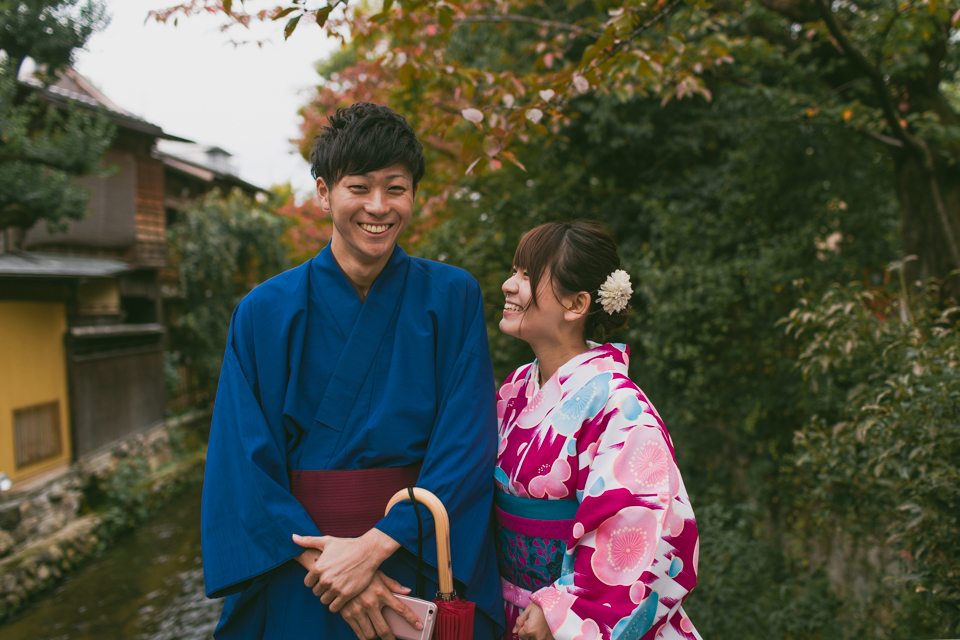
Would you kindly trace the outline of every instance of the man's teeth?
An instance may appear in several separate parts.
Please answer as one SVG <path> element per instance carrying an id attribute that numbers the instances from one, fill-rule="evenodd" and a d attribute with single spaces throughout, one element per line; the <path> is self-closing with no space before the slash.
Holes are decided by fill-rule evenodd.
<path id="1" fill-rule="evenodd" d="M 522 307 L 519 306 L 511 303 L 505 303 L 504 308 L 505 310 L 512 311 L 522 311 Z"/>
<path id="2" fill-rule="evenodd" d="M 385 232 L 391 225 L 376 225 L 364 223 L 360 223 L 359 226 L 363 229 L 371 233 L 377 234 Z"/>

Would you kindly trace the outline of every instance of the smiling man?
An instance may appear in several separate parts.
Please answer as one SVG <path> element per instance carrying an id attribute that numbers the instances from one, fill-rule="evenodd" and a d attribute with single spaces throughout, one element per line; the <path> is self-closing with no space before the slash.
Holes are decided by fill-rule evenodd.
<path id="1" fill-rule="evenodd" d="M 479 285 L 466 271 L 406 255 L 396 242 L 412 217 L 417 186 L 424 172 L 423 148 L 405 119 L 387 107 L 362 102 L 338 111 L 315 139 L 311 159 L 319 200 L 334 222 L 332 240 L 315 258 L 255 288 L 234 311 L 215 407 L 209 445 L 202 507 L 203 563 L 208 597 L 226 597 L 216 638 L 393 638 L 380 612 L 390 606 L 415 626 L 420 621 L 392 593 L 409 593 L 416 582 L 418 524 L 412 505 L 403 502 L 383 517 L 386 501 L 398 490 L 414 485 L 433 491 L 446 505 L 451 519 L 454 576 L 460 596 L 477 603 L 473 638 L 489 640 L 504 632 L 500 588 L 491 529 L 492 473 L 497 450 L 495 393 Z M 433 521 L 422 507 L 425 569 L 421 596 L 431 599 L 438 588 Z"/>

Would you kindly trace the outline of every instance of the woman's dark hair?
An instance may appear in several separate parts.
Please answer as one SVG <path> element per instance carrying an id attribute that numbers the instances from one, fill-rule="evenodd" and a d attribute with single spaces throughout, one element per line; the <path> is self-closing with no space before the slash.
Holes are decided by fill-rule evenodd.
<path id="1" fill-rule="evenodd" d="M 330 189 L 346 175 L 358 175 L 382 169 L 399 163 L 404 165 L 411 171 L 414 189 L 424 174 L 425 164 L 422 146 L 414 131 L 403 117 L 388 107 L 360 101 L 347 108 L 341 108 L 328 118 L 330 125 L 322 127 L 322 132 L 314 137 L 310 154 L 311 172 L 314 178 L 322 177 Z"/>
<path id="2" fill-rule="evenodd" d="M 587 315 L 584 333 L 586 338 L 597 337 L 604 338 L 611 332 L 624 326 L 632 310 L 629 305 L 619 313 L 608 314 L 600 304 L 598 289 L 614 271 L 621 267 L 615 239 L 607 228 L 597 222 L 586 220 L 570 222 L 554 222 L 543 224 L 526 233 L 519 244 L 514 257 L 514 267 L 525 272 L 530 281 L 532 304 L 537 307 L 537 293 L 540 282 L 548 269 L 552 276 L 554 293 L 558 298 L 584 291 L 591 295 L 591 303 Z"/>

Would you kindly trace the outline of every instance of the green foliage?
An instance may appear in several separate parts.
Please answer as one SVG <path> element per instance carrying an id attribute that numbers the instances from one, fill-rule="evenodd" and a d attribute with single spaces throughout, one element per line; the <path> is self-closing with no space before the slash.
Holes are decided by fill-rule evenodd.
<path id="1" fill-rule="evenodd" d="M 200 386 L 212 400 L 216 389 L 232 312 L 243 296 L 259 283 L 285 269 L 289 262 L 280 239 L 289 225 L 289 221 L 271 211 L 272 203 L 256 203 L 237 189 L 225 197 L 215 191 L 198 201 L 168 232 L 179 277 L 179 297 L 175 304 L 179 311 L 170 325 L 170 349 L 177 363 L 187 364 L 196 372 Z"/>
<path id="2" fill-rule="evenodd" d="M 103 490 L 105 499 L 112 508 L 118 509 L 124 514 L 131 526 L 145 516 L 147 512 L 147 503 L 150 493 L 148 482 L 151 470 L 149 465 L 145 459 L 139 456 L 126 456 L 119 461 L 114 468 L 112 473 L 103 483 Z"/>
<path id="3" fill-rule="evenodd" d="M 433 26 L 433 5 L 416 16 L 424 37 L 409 38 L 409 29 L 352 40 L 305 116 L 305 140 L 334 107 L 373 96 L 398 108 L 422 132 L 435 176 L 424 182 L 426 234 L 410 236 L 415 253 L 465 267 L 483 286 L 493 359 L 498 380 L 533 356 L 523 343 L 498 333 L 497 324 L 513 250 L 525 231 L 545 221 L 590 217 L 614 229 L 636 293 L 630 326 L 615 338 L 632 346 L 631 375 L 654 400 L 670 429 L 702 531 L 701 585 L 688 602 L 691 615 L 705 637 L 742 638 L 934 637 L 954 624 L 957 537 L 955 465 L 953 389 L 947 370 L 915 380 L 920 347 L 933 346 L 932 329 L 906 348 L 905 338 L 875 336 L 852 351 L 857 359 L 815 377 L 803 368 L 824 355 L 776 326 L 804 294 L 812 301 L 831 289 L 831 283 L 857 281 L 878 289 L 887 281 L 886 265 L 907 250 L 920 256 L 921 272 L 943 275 L 957 264 L 947 253 L 943 219 L 957 220 L 957 7 L 937 0 L 873 4 L 794 0 L 638 5 L 646 11 L 666 5 L 682 8 L 636 39 L 587 34 L 612 27 L 621 37 L 637 26 L 637 4 L 472 3 L 448 36 Z M 886 427 L 871 446 L 836 443 L 835 424 L 882 419 Z M 602 79 L 587 76 L 557 84 L 558 72 L 612 53 Z M 453 184 L 451 164 L 475 170 Z M 711 43 L 719 45 L 710 64 L 701 59 Z M 697 79 L 693 87 L 680 78 L 688 69 Z M 509 165 L 511 150 L 528 172 Z M 904 321 L 922 323 L 919 307 Z"/>
<path id="4" fill-rule="evenodd" d="M 0 65 L 0 219 L 0 229 L 12 226 L 28 229 L 39 220 L 46 220 L 50 230 L 65 229 L 65 220 L 79 220 L 85 216 L 89 198 L 88 190 L 73 180 L 79 176 L 109 174 L 100 164 L 100 159 L 112 141 L 115 130 L 106 114 L 72 106 L 63 111 L 43 103 L 36 88 L 20 84 L 16 76 L 25 57 L 30 57 L 43 67 L 46 79 L 53 79 L 57 70 L 69 63 L 76 49 L 83 46 L 92 33 L 106 24 L 100 3 L 88 2 L 79 7 L 76 0 L 65 2 L 29 1 L 0 3 L 0 47 L 4 55 Z"/>
<path id="5" fill-rule="evenodd" d="M 700 635 L 705 638 L 735 638 L 739 640 L 767 640 L 773 638 L 808 640 L 843 637 L 842 626 L 835 616 L 840 606 L 822 572 L 787 562 L 777 544 L 756 524 L 764 518 L 756 506 L 745 504 L 723 505 L 722 496 L 715 495 L 713 501 L 695 506 L 700 542 L 698 585 L 684 605 L 684 609 L 694 622 Z"/>
<path id="6" fill-rule="evenodd" d="M 135 526 L 146 516 L 149 510 L 151 468 L 144 457 L 133 455 L 123 455 L 108 472 L 90 477 L 84 491 L 84 499 L 85 509 L 101 512 L 103 517 L 102 528 L 111 536 Z"/>
<path id="7" fill-rule="evenodd" d="M 805 486 L 804 496 L 813 509 L 811 527 L 837 527 L 853 535 L 861 544 L 872 543 L 888 552 L 886 561 L 903 565 L 894 577 L 940 612 L 927 631 L 946 635 L 960 631 L 960 370 L 960 309 L 939 307 L 937 286 L 929 285 L 912 301 L 904 288 L 897 294 L 866 290 L 856 283 L 848 287 L 833 287 L 818 300 L 806 299 L 786 319 L 787 332 L 799 338 L 804 347 L 798 361 L 811 391 L 812 409 L 818 411 L 796 435 L 797 461 Z"/>
<path id="8" fill-rule="evenodd" d="M 98 0 L 6 0 L 0 3 L 0 47 L 14 63 L 17 70 L 24 59 L 30 57 L 39 65 L 44 65 L 46 72 L 52 76 L 57 71 L 73 62 L 76 50 L 84 47 L 90 36 L 106 27 L 108 23 L 104 3 Z"/>
<path id="9" fill-rule="evenodd" d="M 766 100 L 751 90 L 726 87 L 712 105 L 681 103 L 662 110 L 657 102 L 644 100 L 583 99 L 577 103 L 578 115 L 563 132 L 567 139 L 537 153 L 535 148 L 520 156 L 531 171 L 507 170 L 467 182 L 450 204 L 450 217 L 417 245 L 420 253 L 465 267 L 480 280 L 485 292 L 497 375 L 499 380 L 530 355 L 518 342 L 495 329 L 503 298 L 499 285 L 507 277 L 514 248 L 525 231 L 546 220 L 594 217 L 610 225 L 619 237 L 625 266 L 633 276 L 638 296 L 628 330 L 616 336 L 633 347 L 633 373 L 667 417 L 682 453 L 697 461 L 683 474 L 703 474 L 702 483 L 722 482 L 741 495 L 764 495 L 801 419 L 796 399 L 801 380 L 789 356 L 793 348 L 774 324 L 794 306 L 793 280 L 807 278 L 819 288 L 836 278 L 856 276 L 871 263 L 878 272 L 894 254 L 896 216 L 890 192 L 874 188 L 889 177 L 889 164 L 850 165 L 847 153 L 853 149 L 870 158 L 870 143 L 842 132 L 787 120 L 761 118 Z M 834 233 L 841 238 L 818 259 L 817 243 L 826 243 Z M 743 469 L 759 477 L 743 478 Z"/>
<path id="10" fill-rule="evenodd" d="M 178 390 L 182 383 L 181 375 L 177 367 L 177 360 L 171 352 L 165 350 L 163 362 L 164 380 L 167 397 L 172 397 Z"/>
<path id="11" fill-rule="evenodd" d="M 533 357 L 526 345 L 496 330 L 504 298 L 499 286 L 508 275 L 513 252 L 522 234 L 543 221 L 587 217 L 605 221 L 619 237 L 624 265 L 635 282 L 634 314 L 627 329 L 612 337 L 632 346 L 631 375 L 653 399 L 671 431 L 686 484 L 699 519 L 704 516 L 704 583 L 690 598 L 695 623 L 713 637 L 744 637 L 739 620 L 755 620 L 756 637 L 839 638 L 843 635 L 832 619 L 854 616 L 856 605 L 840 600 L 801 541 L 790 538 L 797 487 L 791 469 L 794 432 L 806 422 L 802 373 L 795 366 L 800 347 L 775 324 L 796 305 L 795 281 L 812 291 L 824 291 L 831 281 L 883 277 L 883 266 L 896 255 L 897 208 L 890 188 L 892 165 L 880 146 L 843 128 L 772 115 L 783 103 L 764 89 L 732 83 L 716 87 L 712 104 L 683 102 L 661 107 L 658 101 L 637 98 L 624 103 L 613 97 L 579 98 L 560 140 L 545 148 L 536 140 L 518 154 L 530 171 L 510 169 L 466 180 L 448 204 L 448 217 L 417 244 L 417 253 L 464 267 L 480 280 L 485 296 L 491 347 L 498 379 Z M 719 487 L 724 504 L 735 505 L 736 519 L 712 521 L 717 499 L 708 488 Z M 722 575 L 733 573 L 737 588 L 710 567 L 723 555 Z M 762 60 L 745 75 L 771 73 Z"/>

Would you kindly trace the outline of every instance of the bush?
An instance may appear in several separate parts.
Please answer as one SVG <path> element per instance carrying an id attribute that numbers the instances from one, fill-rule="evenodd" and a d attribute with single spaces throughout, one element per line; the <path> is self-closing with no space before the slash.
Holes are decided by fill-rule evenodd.
<path id="1" fill-rule="evenodd" d="M 684 606 L 702 637 L 747 640 L 767 640 L 771 639 L 814 640 L 843 637 L 841 624 L 833 616 L 840 604 L 833 594 L 823 572 L 803 567 L 789 561 L 758 524 L 761 514 L 757 507 L 747 504 L 725 505 L 716 493 L 712 502 L 695 506 L 700 536 L 700 555 L 698 585 Z"/>
<path id="2" fill-rule="evenodd" d="M 894 588 L 887 597 L 879 593 L 877 607 L 893 610 L 885 623 L 890 632 L 908 637 L 947 635 L 960 631 L 960 332 L 960 309 L 941 304 L 937 285 L 929 283 L 912 301 L 905 286 L 898 291 L 871 291 L 856 283 L 846 287 L 835 286 L 817 301 L 806 300 L 786 319 L 787 332 L 800 339 L 804 348 L 798 360 L 808 386 L 811 418 L 795 437 L 796 462 L 811 516 L 800 526 L 843 533 L 875 550 L 873 565 Z"/>
<path id="3" fill-rule="evenodd" d="M 259 283 L 285 269 L 288 263 L 285 247 L 280 240 L 289 224 L 288 220 L 272 212 L 267 205 L 257 203 L 236 189 L 225 198 L 216 190 L 196 203 L 168 232 L 179 277 L 178 295 L 170 322 L 170 363 L 175 369 L 177 364 L 187 365 L 195 374 L 201 392 L 209 399 L 214 398 L 232 312 L 243 296 Z"/>

